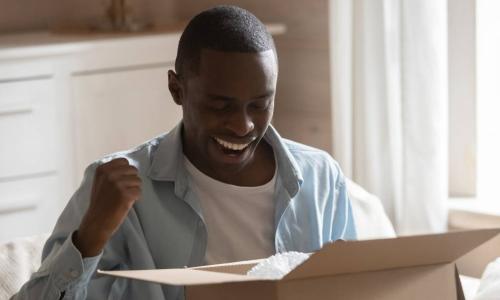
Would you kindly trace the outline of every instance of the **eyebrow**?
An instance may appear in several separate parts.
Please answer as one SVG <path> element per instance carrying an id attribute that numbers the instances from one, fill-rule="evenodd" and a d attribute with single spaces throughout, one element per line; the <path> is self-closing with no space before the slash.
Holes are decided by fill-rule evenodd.
<path id="1" fill-rule="evenodd" d="M 208 97 L 214 100 L 231 101 L 233 101 L 237 99 L 233 97 L 208 93 L 210 94 L 207 94 Z M 263 94 L 252 98 L 252 100 L 256 100 L 266 98 L 270 96 L 275 92 L 273 91 L 269 91 Z"/>
<path id="2" fill-rule="evenodd" d="M 228 101 L 232 101 L 236 99 L 233 97 L 226 96 L 214 94 L 207 94 L 207 96 L 213 100 L 219 100 Z"/>

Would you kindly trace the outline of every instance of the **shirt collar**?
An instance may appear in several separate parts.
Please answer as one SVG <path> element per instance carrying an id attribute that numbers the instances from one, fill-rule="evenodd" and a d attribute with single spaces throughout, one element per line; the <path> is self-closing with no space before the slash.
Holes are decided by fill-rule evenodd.
<path id="1" fill-rule="evenodd" d="M 286 145 L 284 143 L 283 139 L 272 125 L 270 125 L 267 130 L 264 138 L 272 147 L 276 157 L 278 166 L 278 172 L 281 179 L 285 188 L 290 196 L 290 197 L 294 197 L 298 192 L 303 181 L 303 177 L 300 169 L 297 162 Z"/>
<path id="2" fill-rule="evenodd" d="M 167 181 L 171 181 L 175 182 L 174 187 L 174 192 L 178 197 L 183 198 L 187 188 L 187 172 L 185 168 L 183 160 L 182 137 L 182 121 L 178 125 L 162 138 L 156 150 L 152 155 L 153 155 L 151 166 L 148 175 L 152 180 Z"/>
<path id="3" fill-rule="evenodd" d="M 183 197 L 186 191 L 188 182 L 186 170 L 183 159 L 182 136 L 182 121 L 177 126 L 168 133 L 160 142 L 156 151 L 154 152 L 151 166 L 148 175 L 152 180 L 171 181 L 175 182 L 175 194 L 179 197 Z M 285 188 L 292 198 L 296 195 L 303 181 L 303 178 L 297 163 L 293 156 L 285 145 L 283 140 L 271 124 L 267 130 L 264 138 L 272 147 L 276 157 L 278 166 L 278 172 Z"/>

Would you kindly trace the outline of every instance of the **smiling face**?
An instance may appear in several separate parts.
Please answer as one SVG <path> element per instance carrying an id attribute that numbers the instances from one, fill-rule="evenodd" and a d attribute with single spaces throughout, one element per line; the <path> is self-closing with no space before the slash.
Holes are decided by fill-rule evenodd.
<path id="1" fill-rule="evenodd" d="M 255 53 L 227 52 L 204 49 L 201 52 L 198 70 L 181 79 L 170 70 L 169 77 L 169 86 L 175 101 L 183 107 L 183 139 L 184 153 L 197 168 L 213 178 L 229 183 L 243 185 L 251 185 L 265 180 L 253 177 L 269 177 L 270 169 L 274 174 L 272 151 L 262 139 L 272 119 L 277 78 L 277 64 L 273 50 Z"/>

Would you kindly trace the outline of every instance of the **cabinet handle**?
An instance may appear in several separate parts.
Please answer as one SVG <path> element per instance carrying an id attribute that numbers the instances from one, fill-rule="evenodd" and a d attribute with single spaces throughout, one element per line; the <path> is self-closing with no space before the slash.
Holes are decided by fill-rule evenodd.
<path id="1" fill-rule="evenodd" d="M 30 103 L 23 103 L 16 105 L 11 105 L 9 108 L 9 105 L 5 105 L 4 107 L 0 107 L 0 116 L 2 116 L 20 114 L 32 113 L 33 111 L 33 105 Z"/>
<path id="2" fill-rule="evenodd" d="M 29 195 L 31 196 L 27 196 L 20 198 L 11 199 L 6 201 L 0 200 L 0 214 L 6 214 L 36 209 L 38 205 L 37 200 L 39 198 L 33 195 Z"/>

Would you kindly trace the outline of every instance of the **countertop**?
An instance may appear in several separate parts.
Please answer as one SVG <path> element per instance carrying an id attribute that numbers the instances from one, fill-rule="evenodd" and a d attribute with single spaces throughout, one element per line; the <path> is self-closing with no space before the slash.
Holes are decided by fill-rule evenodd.
<path id="1" fill-rule="evenodd" d="M 155 39 L 169 37 L 178 39 L 186 22 L 180 22 L 175 24 L 141 32 L 124 33 L 122 32 L 99 32 L 87 30 L 75 29 L 48 31 L 41 31 L 0 35 L 0 60 L 10 60 L 22 58 L 69 54 L 84 50 L 96 44 L 117 42 L 121 40 L 140 39 Z M 274 35 L 282 34 L 286 32 L 286 25 L 278 23 L 270 23 L 266 25 L 270 33 Z"/>

